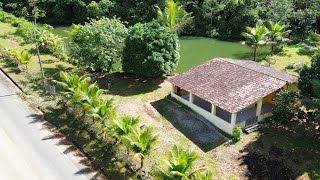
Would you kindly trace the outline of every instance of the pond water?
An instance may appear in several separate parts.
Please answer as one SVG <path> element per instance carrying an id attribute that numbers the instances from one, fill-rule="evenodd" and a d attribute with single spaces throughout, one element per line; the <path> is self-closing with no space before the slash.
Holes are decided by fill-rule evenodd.
<path id="1" fill-rule="evenodd" d="M 198 37 L 180 37 L 180 56 L 181 56 L 178 67 L 176 71 L 178 73 L 180 73 L 188 70 L 207 61 L 217 57 L 229 58 L 244 59 L 253 59 L 252 50 L 248 47 L 243 45 L 239 42 L 222 41 L 220 40 L 210 38 Z M 66 38 L 66 43 L 68 43 L 69 36 L 67 32 L 71 27 L 57 27 L 54 29 L 54 33 L 55 33 Z M 264 48 L 258 49 L 258 54 L 257 58 L 259 59 L 264 58 L 267 53 L 269 52 L 269 48 Z"/>

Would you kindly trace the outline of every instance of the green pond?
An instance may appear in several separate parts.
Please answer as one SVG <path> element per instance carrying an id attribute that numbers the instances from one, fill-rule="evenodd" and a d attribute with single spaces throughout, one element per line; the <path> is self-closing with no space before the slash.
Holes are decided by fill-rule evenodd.
<path id="1" fill-rule="evenodd" d="M 242 59 L 253 59 L 252 50 L 248 47 L 243 45 L 239 42 L 222 41 L 220 40 L 210 38 L 198 37 L 184 37 L 180 37 L 180 59 L 178 67 L 176 71 L 178 73 L 180 73 L 188 70 L 207 61 L 217 57 L 229 58 Z M 68 42 L 68 33 L 69 27 L 56 27 L 53 32 L 66 38 L 66 42 Z M 258 59 L 264 58 L 269 51 L 269 48 L 262 48 L 258 50 Z"/>

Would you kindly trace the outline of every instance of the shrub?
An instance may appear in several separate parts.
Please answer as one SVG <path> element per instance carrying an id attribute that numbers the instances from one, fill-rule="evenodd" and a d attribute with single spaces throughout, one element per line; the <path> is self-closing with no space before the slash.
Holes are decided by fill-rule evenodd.
<path id="1" fill-rule="evenodd" d="M 139 75 L 150 77 L 155 77 L 160 76 L 174 72 L 177 67 L 179 59 L 179 45 L 178 36 L 172 32 L 169 28 L 162 26 L 158 23 L 154 21 L 144 24 L 139 23 L 133 26 L 130 30 L 128 36 L 126 40 L 126 46 L 124 51 L 123 64 L 123 70 L 127 72 Z"/>
<path id="2" fill-rule="evenodd" d="M 39 47 L 42 52 L 46 52 L 50 53 L 58 58 L 62 59 L 63 60 L 66 58 L 65 49 L 63 38 L 59 37 L 61 36 L 56 35 L 52 32 L 53 28 L 52 26 L 45 24 L 36 30 L 36 38 L 39 43 Z"/>
<path id="3" fill-rule="evenodd" d="M 242 133 L 243 133 L 242 130 L 242 128 L 240 127 L 236 127 L 233 132 L 233 134 L 232 139 L 234 143 L 235 141 L 235 143 L 240 141 Z"/>
<path id="4" fill-rule="evenodd" d="M 33 31 L 35 27 L 31 22 L 25 21 L 23 22 L 21 22 L 17 27 L 15 34 L 19 36 L 23 37 L 26 42 L 32 42 L 33 40 Z"/>
<path id="5" fill-rule="evenodd" d="M 320 51 L 319 51 L 313 55 L 311 62 L 311 67 L 305 66 L 302 68 L 299 74 L 300 74 L 300 76 L 298 80 L 298 86 L 302 95 L 309 97 L 314 97 L 315 95 L 313 89 L 312 82 L 310 82 L 314 79 L 320 79 Z"/>
<path id="6" fill-rule="evenodd" d="M 118 19 L 115 18 L 111 19 L 103 18 L 99 20 L 92 20 L 84 25 L 77 25 L 72 28 L 71 35 L 70 54 L 72 58 L 72 63 L 79 66 L 83 66 L 92 70 L 93 71 L 111 71 L 113 64 L 122 59 L 122 52 L 124 45 L 124 40 L 127 35 L 127 29 L 123 23 Z"/>
<path id="7" fill-rule="evenodd" d="M 289 122 L 294 116 L 296 111 L 297 113 L 298 111 L 297 99 L 297 95 L 295 92 L 287 90 L 281 90 L 277 95 L 275 100 L 275 104 L 272 110 L 272 115 L 273 113 L 272 119 L 278 122 L 282 123 Z"/>

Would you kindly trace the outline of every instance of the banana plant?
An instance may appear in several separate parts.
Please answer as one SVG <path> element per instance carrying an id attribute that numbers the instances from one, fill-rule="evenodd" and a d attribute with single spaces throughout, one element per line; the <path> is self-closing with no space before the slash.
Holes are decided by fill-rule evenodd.
<path id="1" fill-rule="evenodd" d="M 20 64 L 24 65 L 27 71 L 28 69 L 28 65 L 30 64 L 32 57 L 32 56 L 29 52 L 25 51 L 23 51 L 19 53 L 19 60 L 18 58 L 19 64 Z"/>
<path id="2" fill-rule="evenodd" d="M 19 63 L 19 51 L 15 48 L 12 49 L 8 49 L 6 50 L 11 58 L 10 59 L 12 58 L 14 62 L 12 63 L 17 64 Z"/>

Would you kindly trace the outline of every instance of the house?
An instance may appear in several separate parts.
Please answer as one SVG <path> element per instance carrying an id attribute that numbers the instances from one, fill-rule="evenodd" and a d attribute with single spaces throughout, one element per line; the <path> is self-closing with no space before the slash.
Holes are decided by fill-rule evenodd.
<path id="1" fill-rule="evenodd" d="M 233 134 L 233 129 L 237 126 L 244 128 L 261 121 L 266 118 L 272 116 L 271 112 L 276 94 L 281 89 L 296 89 L 297 77 L 275 69 L 271 67 L 267 67 L 257 62 L 243 60 L 239 60 L 220 58 L 216 58 L 202 65 L 196 67 L 186 72 L 173 77 L 167 80 L 172 84 L 171 96 L 187 106 L 205 118 L 223 131 L 229 134 Z"/>

